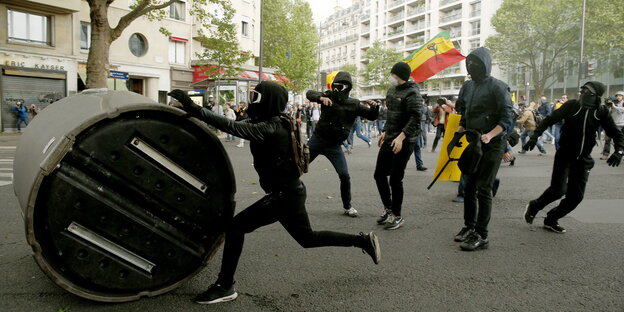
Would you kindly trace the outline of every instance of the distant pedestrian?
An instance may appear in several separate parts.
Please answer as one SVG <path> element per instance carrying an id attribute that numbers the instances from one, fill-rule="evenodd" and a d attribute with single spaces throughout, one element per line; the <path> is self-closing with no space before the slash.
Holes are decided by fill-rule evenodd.
<path id="1" fill-rule="evenodd" d="M 29 123 L 28 116 L 28 109 L 24 105 L 23 101 L 20 100 L 16 102 L 15 106 L 10 109 L 15 112 L 16 112 L 16 116 L 17 120 L 16 126 L 18 130 L 18 132 L 21 132 L 21 125 L 23 122 L 25 126 L 28 126 L 28 121 Z"/>

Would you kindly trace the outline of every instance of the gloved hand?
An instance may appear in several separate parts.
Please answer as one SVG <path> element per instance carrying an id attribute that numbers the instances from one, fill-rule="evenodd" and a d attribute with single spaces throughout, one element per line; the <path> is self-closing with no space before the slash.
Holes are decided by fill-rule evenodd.
<path id="1" fill-rule="evenodd" d="M 452 142 L 454 142 L 454 146 L 457 147 L 462 147 L 463 143 L 464 142 L 460 141 L 462 136 L 464 135 L 464 133 L 456 132 L 454 135 L 454 136 L 451 141 Z"/>
<path id="2" fill-rule="evenodd" d="M 616 167 L 620 165 L 622 158 L 623 155 L 620 152 L 616 151 L 607 159 L 607 164 L 612 167 Z"/>
<path id="3" fill-rule="evenodd" d="M 523 145 L 522 148 L 525 151 L 530 151 L 534 149 L 537 143 L 537 139 L 535 138 L 531 138 L 528 142 Z"/>
<path id="4" fill-rule="evenodd" d="M 191 116 L 199 116 L 201 113 L 201 107 L 195 104 L 192 100 L 187 94 L 186 92 L 179 89 L 175 89 L 168 93 L 168 95 L 179 101 L 183 105 L 183 110 L 187 112 Z"/>

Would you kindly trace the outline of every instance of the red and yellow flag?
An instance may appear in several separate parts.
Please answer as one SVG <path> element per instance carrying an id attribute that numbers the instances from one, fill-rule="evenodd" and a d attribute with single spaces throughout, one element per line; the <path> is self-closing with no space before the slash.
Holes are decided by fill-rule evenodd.
<path id="1" fill-rule="evenodd" d="M 449 40 L 450 36 L 450 31 L 447 30 L 440 33 L 403 60 L 409 64 L 412 71 L 411 76 L 418 83 L 422 82 L 444 69 L 466 58 L 454 47 L 453 43 Z"/>

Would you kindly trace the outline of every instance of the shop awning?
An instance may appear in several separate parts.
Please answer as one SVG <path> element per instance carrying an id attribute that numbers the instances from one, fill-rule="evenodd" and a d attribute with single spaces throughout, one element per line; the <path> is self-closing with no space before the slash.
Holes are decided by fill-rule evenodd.
<path id="1" fill-rule="evenodd" d="M 192 66 L 193 70 L 193 77 L 192 84 L 196 84 L 206 80 L 211 80 L 210 76 L 216 74 L 225 72 L 225 69 L 214 65 L 206 65 L 204 66 Z M 236 79 L 255 80 L 259 80 L 259 71 L 243 71 L 238 73 L 237 77 L 230 77 L 224 79 Z M 285 83 L 290 81 L 287 77 L 283 75 L 279 75 L 271 73 L 262 73 L 262 81 L 274 81 L 280 83 Z"/>

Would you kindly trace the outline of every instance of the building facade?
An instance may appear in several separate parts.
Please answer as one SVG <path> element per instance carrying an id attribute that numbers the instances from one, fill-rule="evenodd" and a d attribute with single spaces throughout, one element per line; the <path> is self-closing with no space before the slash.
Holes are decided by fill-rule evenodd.
<path id="1" fill-rule="evenodd" d="M 84 0 L 1 0 L 0 8 L 0 35 L 0 131 L 15 131 L 16 115 L 11 109 L 18 102 L 23 102 L 27 105 L 35 104 L 41 109 L 65 96 L 77 93 L 84 89 L 86 80 L 86 66 L 90 45 L 91 26 L 88 3 Z M 209 89 L 206 80 L 194 81 L 195 65 L 203 61 L 197 60 L 197 55 L 203 48 L 196 34 L 202 26 L 197 24 L 193 16 L 189 14 L 192 0 L 180 0 L 165 10 L 166 16 L 162 21 L 151 21 L 146 17 L 140 17 L 129 25 L 119 38 L 112 43 L 109 56 L 110 73 L 107 88 L 115 90 L 128 90 L 142 94 L 155 101 L 162 103 L 167 103 L 167 92 L 176 88 L 187 90 L 202 105 L 209 94 L 218 92 L 215 88 Z M 237 27 L 240 50 L 250 51 L 254 56 L 243 67 L 250 72 L 258 72 L 254 59 L 259 55 L 260 0 L 231 0 L 236 12 L 233 22 Z M 114 27 L 122 16 L 130 11 L 136 0 L 117 0 L 112 3 L 108 13 L 109 23 Z M 243 74 L 224 81 L 225 89 L 240 88 L 241 84 L 248 88 L 254 76 Z M 234 96 L 228 100 L 242 100 L 243 89 L 226 94 Z M 161 26 L 172 34 L 166 37 L 159 30 Z M 279 79 L 272 75 L 266 79 Z"/>
<path id="2" fill-rule="evenodd" d="M 357 66 L 360 72 L 364 69 L 369 60 L 362 57 L 375 41 L 379 41 L 388 48 L 393 48 L 407 56 L 442 31 L 449 30 L 455 47 L 465 55 L 474 49 L 483 45 L 486 38 L 494 33 L 490 23 L 491 17 L 501 5 L 502 0 L 487 0 L 483 7 L 481 0 L 354 0 L 351 8 L 339 9 L 321 26 L 321 71 L 339 70 L 346 63 Z M 450 96 L 457 95 L 467 73 L 462 62 L 448 68 L 429 79 L 423 85 L 423 92 L 436 96 Z M 360 86 L 358 95 L 362 99 L 383 97 L 371 87 Z M 323 45 L 323 42 L 335 42 L 339 38 L 346 38 L 341 42 L 342 47 Z M 354 19 L 355 26 L 350 25 Z"/>

